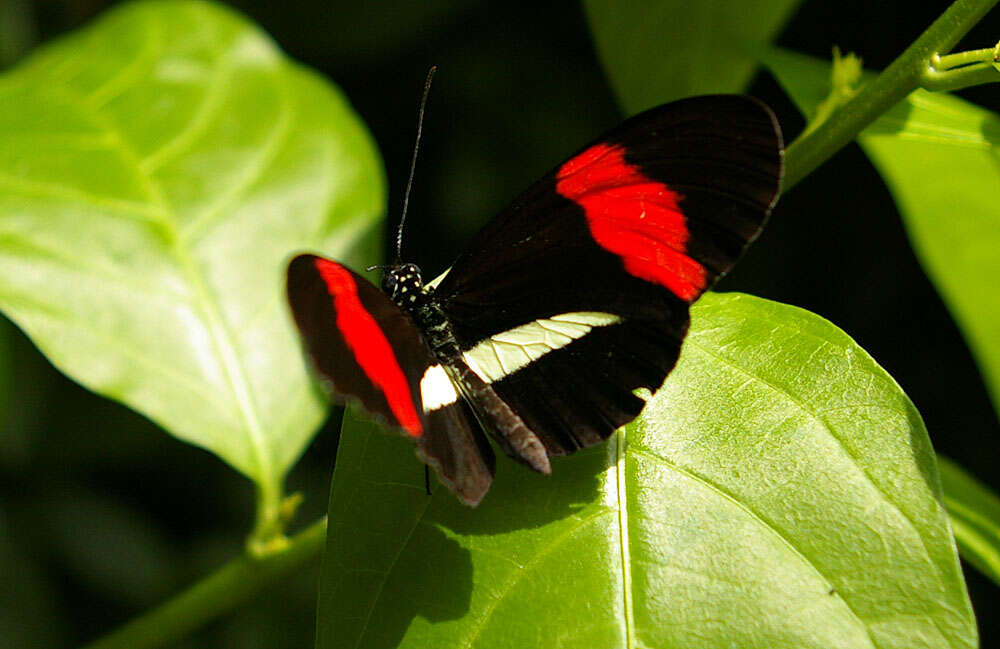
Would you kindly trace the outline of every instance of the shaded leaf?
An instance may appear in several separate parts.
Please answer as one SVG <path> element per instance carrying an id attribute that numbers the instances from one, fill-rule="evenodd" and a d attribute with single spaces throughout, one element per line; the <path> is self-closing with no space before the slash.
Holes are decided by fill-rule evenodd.
<path id="1" fill-rule="evenodd" d="M 465 509 L 443 488 L 434 484 L 431 498 L 424 494 L 423 471 L 408 440 L 375 432 L 374 427 L 348 416 L 341 439 L 331 495 L 327 551 L 321 579 L 317 647 L 749 647 L 975 647 L 976 630 L 941 498 L 933 452 L 918 413 L 893 380 L 846 335 L 821 318 L 798 309 L 739 294 L 707 294 L 693 309 L 692 328 L 677 367 L 638 419 L 605 444 L 553 462 L 553 476 L 542 477 L 502 457 L 493 488 L 477 510 Z"/>
<path id="2" fill-rule="evenodd" d="M 987 487 L 950 460 L 939 456 L 938 460 L 944 496 L 959 549 L 963 558 L 1000 586 L 1000 498 Z"/>
<path id="3" fill-rule="evenodd" d="M 0 316 L 0 422 L 5 434 L 0 435 L 0 465 L 7 459 L 6 449 L 11 440 L 7 439 L 7 433 L 11 423 L 8 414 L 11 404 L 11 400 L 14 384 L 15 366 L 12 356 L 12 338 L 16 332 L 9 322 Z"/>
<path id="4" fill-rule="evenodd" d="M 975 357 L 992 398 L 995 409 L 1000 413 L 1000 292 L 995 290 L 994 278 L 1000 275 L 1000 142 L 1000 116 L 954 96 L 917 90 L 867 128 L 857 139 L 882 176 L 894 198 L 917 257 L 954 317 Z M 767 63 L 800 109 L 808 116 L 827 93 L 828 63 L 784 50 L 770 54 Z"/>
<path id="5" fill-rule="evenodd" d="M 34 24 L 32 7 L 28 0 L 3 0 L 0 4 L 0 67 L 9 66 L 25 53 L 37 39 L 37 31 Z"/>
<path id="6" fill-rule="evenodd" d="M 693 95 L 743 91 L 750 81 L 758 65 L 754 50 L 772 40 L 793 13 L 802 0 L 769 0 L 751 3 L 734 0 L 711 0 L 696 2 L 646 0 L 624 3 L 607 0 L 585 0 L 584 4 L 599 55 L 618 98 L 627 113 L 632 114 L 659 104 Z"/>
<path id="7" fill-rule="evenodd" d="M 5 649 L 44 649 L 67 646 L 69 642 L 60 623 L 59 599 L 57 592 L 59 580 L 45 564 L 45 554 L 39 551 L 37 539 L 31 539 L 29 532 L 16 525 L 19 521 L 10 520 L 6 511 L 0 509 L 0 568 L 8 587 L 0 590 L 0 630 L 3 634 Z"/>
<path id="8" fill-rule="evenodd" d="M 335 5 L 336 11 L 317 11 L 317 5 L 305 2 L 279 3 L 256 3 L 254 13 L 260 22 L 282 31 L 274 34 L 280 42 L 294 42 L 297 53 L 305 51 L 307 58 L 317 57 L 334 62 L 339 66 L 373 65 L 373 60 L 385 65 L 406 56 L 427 39 L 437 38 L 453 29 L 482 4 L 473 0 L 381 0 L 377 2 L 342 2 Z"/>
<path id="9" fill-rule="evenodd" d="M 373 259 L 384 190 L 381 168 L 370 137 L 342 96 L 319 76 L 288 61 L 262 32 L 231 11 L 203 2 L 148 2 L 116 8 L 89 27 L 40 50 L 0 79 L 0 306 L 62 371 L 91 389 L 137 409 L 180 438 L 210 450 L 272 492 L 324 416 L 325 405 L 308 376 L 283 298 L 283 270 L 291 253 L 308 247 L 358 263 Z"/>
<path id="10" fill-rule="evenodd" d="M 164 533 L 144 513 L 118 500 L 75 484 L 71 489 L 52 491 L 32 504 L 44 526 L 47 551 L 55 556 L 59 565 L 90 592 L 99 594 L 107 601 L 130 607 L 149 607 L 166 598 L 178 585 L 172 566 L 182 565 Z"/>

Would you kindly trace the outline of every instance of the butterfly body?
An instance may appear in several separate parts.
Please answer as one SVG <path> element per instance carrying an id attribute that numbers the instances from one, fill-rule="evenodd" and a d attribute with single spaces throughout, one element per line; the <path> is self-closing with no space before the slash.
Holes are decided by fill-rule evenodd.
<path id="1" fill-rule="evenodd" d="M 777 197 L 781 175 L 781 135 L 771 112 L 756 100 L 732 95 L 689 99 L 656 108 L 632 118 L 578 152 L 526 190 L 480 231 L 444 276 L 426 286 L 416 265 L 399 263 L 387 268 L 381 290 L 337 262 L 310 254 L 294 258 L 288 272 L 288 298 L 309 355 L 335 395 L 354 400 L 388 426 L 415 439 L 418 455 L 436 470 L 441 481 L 468 505 L 477 505 L 492 482 L 494 459 L 487 435 L 508 455 L 542 473 L 551 472 L 550 458 L 596 444 L 639 414 L 645 402 L 634 393 L 638 387 L 656 391 L 676 362 L 689 323 L 688 306 L 728 270 L 758 233 Z"/>
<path id="2" fill-rule="evenodd" d="M 451 326 L 440 304 L 435 300 L 433 287 L 428 287 L 423 283 L 421 270 L 414 264 L 398 264 L 387 268 L 382 281 L 382 290 L 399 308 L 408 314 L 421 330 L 435 355 L 442 360 L 450 360 L 461 356 L 461 351 Z"/>
<path id="3" fill-rule="evenodd" d="M 414 264 L 398 264 L 388 268 L 383 278 L 382 289 L 399 308 L 406 312 L 424 335 L 425 341 L 439 364 L 430 367 L 428 371 L 435 372 L 439 366 L 456 389 L 455 395 L 463 398 L 470 408 L 479 424 L 501 447 L 507 455 L 524 463 L 538 471 L 547 474 L 551 471 L 547 453 L 538 437 L 525 426 L 523 421 L 496 393 L 484 377 L 469 366 L 443 307 L 435 297 L 435 287 L 423 285 L 420 269 Z M 443 406 L 451 405 L 451 394 L 448 399 L 435 401 Z M 428 402 L 424 399 L 425 409 L 429 409 Z M 422 398 L 425 387 L 422 380 Z"/>

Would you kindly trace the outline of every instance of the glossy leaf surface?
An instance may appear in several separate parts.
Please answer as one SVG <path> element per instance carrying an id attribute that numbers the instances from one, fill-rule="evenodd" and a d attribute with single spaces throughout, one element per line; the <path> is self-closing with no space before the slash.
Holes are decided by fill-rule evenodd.
<path id="1" fill-rule="evenodd" d="M 754 2 L 741 2 L 737 0 L 708 0 L 697 2 L 644 0 L 624 3 L 611 0 L 586 0 L 584 4 L 599 55 L 620 103 L 629 115 L 662 103 L 699 94 L 744 92 L 758 65 L 754 50 L 771 41 L 791 17 L 802 0 L 769 0 Z"/>
<path id="2" fill-rule="evenodd" d="M 227 9 L 201 2 L 151 2 L 120 6 L 86 28 L 45 47 L 0 79 L 0 306 L 62 371 L 86 386 L 142 412 L 179 438 L 210 450 L 272 492 L 323 418 L 326 405 L 307 373 L 283 296 L 284 267 L 292 253 L 307 247 L 360 263 L 373 259 L 384 192 L 381 167 L 369 135 L 343 98 L 329 83 L 286 59 L 260 30 Z"/>
<path id="3" fill-rule="evenodd" d="M 975 647 L 976 631 L 940 493 L 933 452 L 918 413 L 893 380 L 845 334 L 823 319 L 798 309 L 739 294 L 708 294 L 694 307 L 692 326 L 678 365 L 638 420 L 604 444 L 556 461 L 548 479 L 501 457 L 494 486 L 478 509 L 466 509 L 436 483 L 430 498 L 424 493 L 423 470 L 407 440 L 377 432 L 374 427 L 349 416 L 342 435 L 331 497 L 329 537 L 321 583 L 318 647 L 743 647 Z"/>
<path id="4" fill-rule="evenodd" d="M 1000 294 L 994 286 L 1000 270 L 1000 115 L 951 95 L 917 90 L 867 128 L 857 139 L 882 176 L 893 197 L 920 262 L 954 317 L 975 357 L 992 398 L 995 409 L 1000 413 Z M 809 117 L 828 91 L 830 64 L 791 52 L 775 52 L 768 57 L 770 67 L 801 110 Z"/>

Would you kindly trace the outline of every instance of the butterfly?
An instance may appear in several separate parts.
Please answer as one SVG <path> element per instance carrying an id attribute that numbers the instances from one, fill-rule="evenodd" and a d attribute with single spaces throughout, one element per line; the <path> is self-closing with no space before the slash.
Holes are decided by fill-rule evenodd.
<path id="1" fill-rule="evenodd" d="M 417 455 L 464 504 L 477 506 L 494 480 L 495 458 L 489 438 L 507 455 L 541 473 L 551 473 L 550 459 L 599 443 L 640 414 L 646 402 L 633 392 L 643 387 L 655 392 L 675 365 L 689 325 L 689 306 L 726 273 L 760 232 L 778 198 L 783 168 L 782 135 L 774 114 L 762 102 L 745 96 L 721 95 L 686 99 L 656 107 L 631 118 L 587 145 L 532 185 L 475 235 L 450 268 L 426 285 L 417 266 L 399 261 L 385 269 L 380 289 L 336 260 L 303 253 L 292 259 L 287 272 L 287 297 L 309 358 L 334 395 L 358 404 L 382 424 L 415 440 Z"/>

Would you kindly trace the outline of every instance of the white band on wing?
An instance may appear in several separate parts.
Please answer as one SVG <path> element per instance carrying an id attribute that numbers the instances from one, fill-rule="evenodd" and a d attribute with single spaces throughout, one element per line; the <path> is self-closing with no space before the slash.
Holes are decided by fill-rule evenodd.
<path id="1" fill-rule="evenodd" d="M 480 342 L 463 354 L 469 367 L 486 382 L 491 383 L 499 380 L 551 352 L 564 347 L 587 334 L 595 327 L 616 324 L 623 320 L 617 315 L 599 312 L 572 312 L 537 320 L 494 335 Z"/>
<path id="2" fill-rule="evenodd" d="M 420 382 L 420 390 L 422 406 L 425 413 L 453 404 L 457 401 L 458 395 L 451 379 L 441 365 L 435 365 L 427 368 Z"/>

